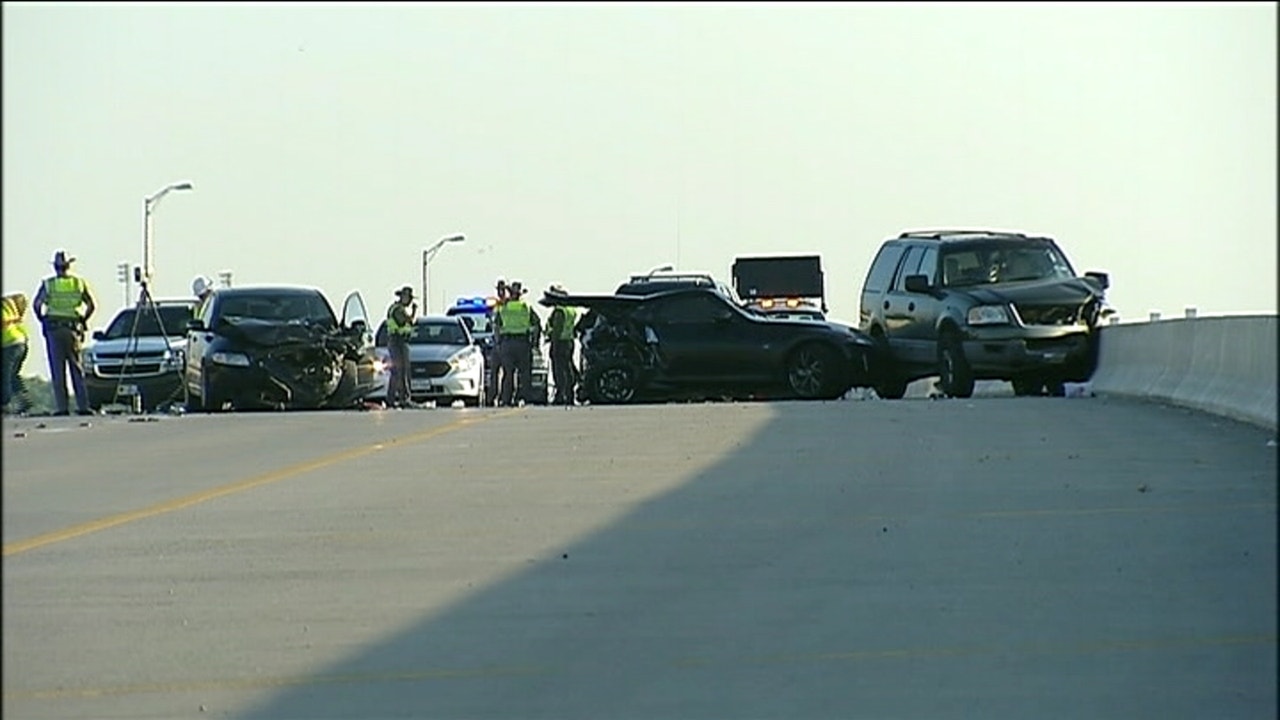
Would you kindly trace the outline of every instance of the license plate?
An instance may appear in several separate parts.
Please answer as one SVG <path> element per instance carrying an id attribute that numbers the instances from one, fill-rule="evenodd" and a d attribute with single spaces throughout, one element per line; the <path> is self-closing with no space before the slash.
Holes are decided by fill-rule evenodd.
<path id="1" fill-rule="evenodd" d="M 117 396 L 134 396 L 140 394 L 137 385 L 121 385 L 117 392 Z"/>
<path id="2" fill-rule="evenodd" d="M 428 380 L 411 380 L 410 384 L 411 390 L 420 391 L 430 391 L 434 390 L 433 384 Z"/>

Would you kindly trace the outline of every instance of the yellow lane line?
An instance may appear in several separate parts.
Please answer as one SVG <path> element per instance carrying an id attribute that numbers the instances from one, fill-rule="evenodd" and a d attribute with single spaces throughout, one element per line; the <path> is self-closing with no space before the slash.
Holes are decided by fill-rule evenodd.
<path id="1" fill-rule="evenodd" d="M 153 505 L 148 507 L 92 521 L 3 545 L 3 556 L 6 557 L 107 529 L 186 508 L 215 499 L 272 483 L 377 452 L 395 446 L 416 443 L 495 417 L 510 415 L 519 410 L 514 408 L 506 411 L 466 418 L 421 432 L 366 445 L 290 466 L 233 483 Z"/>
<path id="2" fill-rule="evenodd" d="M 981 656 L 1000 654 L 1025 655 L 1085 655 L 1208 647 L 1270 645 L 1278 643 L 1275 634 L 1160 638 L 1004 647 L 926 647 L 801 654 L 777 654 L 766 656 L 730 658 L 685 658 L 665 663 L 669 667 L 691 669 L 725 668 L 730 666 L 845 662 Z M 78 699 L 145 694 L 247 690 L 307 686 L 369 684 L 374 683 L 561 674 L 567 669 L 543 665 L 460 669 L 441 668 L 353 674 L 274 676 L 196 680 L 183 682 L 13 690 L 0 693 L 7 700 L 45 700 Z"/>

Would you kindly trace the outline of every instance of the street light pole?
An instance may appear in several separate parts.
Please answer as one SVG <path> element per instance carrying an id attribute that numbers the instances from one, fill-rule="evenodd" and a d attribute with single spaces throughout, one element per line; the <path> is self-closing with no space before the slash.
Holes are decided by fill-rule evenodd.
<path id="1" fill-rule="evenodd" d="M 423 314 L 426 315 L 429 303 L 428 295 L 429 285 L 429 263 L 445 244 L 465 241 L 465 236 L 461 234 L 445 236 L 427 248 L 423 250 L 422 257 L 422 288 Z"/>
<path id="2" fill-rule="evenodd" d="M 143 281 L 149 286 L 154 275 L 153 247 L 153 213 L 160 200 L 171 191 L 186 191 L 194 189 L 191 182 L 181 182 L 168 185 L 150 196 L 144 198 L 144 239 L 142 277 Z"/>

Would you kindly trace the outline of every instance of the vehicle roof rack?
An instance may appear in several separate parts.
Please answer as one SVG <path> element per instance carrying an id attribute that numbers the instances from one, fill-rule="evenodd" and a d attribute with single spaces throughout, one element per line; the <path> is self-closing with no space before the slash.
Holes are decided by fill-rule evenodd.
<path id="1" fill-rule="evenodd" d="M 940 239 L 944 237 L 991 237 L 995 236 L 1014 237 L 1027 237 L 1023 233 L 993 230 L 957 229 L 945 229 L 943 230 L 911 231 L 905 231 L 898 236 L 899 239 L 920 238 Z"/>
<path id="2" fill-rule="evenodd" d="M 631 276 L 629 282 L 635 283 L 639 282 L 660 281 L 696 281 L 700 280 L 714 282 L 714 280 L 710 275 L 703 273 L 677 273 L 663 272 L 657 273 Z"/>

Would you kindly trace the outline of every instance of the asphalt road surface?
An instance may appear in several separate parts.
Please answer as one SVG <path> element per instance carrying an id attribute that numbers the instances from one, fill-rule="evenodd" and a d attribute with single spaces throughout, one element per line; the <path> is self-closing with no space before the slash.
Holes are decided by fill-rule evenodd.
<path id="1" fill-rule="evenodd" d="M 899 718 L 1252 719 L 1277 716 L 1277 451 L 1273 432 L 1156 404 L 1096 398 L 976 399 L 401 411 L 127 418 L 5 420 L 3 446 L 3 715 L 7 720 L 144 718 L 682 720 Z"/>

